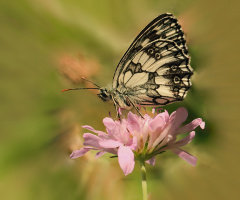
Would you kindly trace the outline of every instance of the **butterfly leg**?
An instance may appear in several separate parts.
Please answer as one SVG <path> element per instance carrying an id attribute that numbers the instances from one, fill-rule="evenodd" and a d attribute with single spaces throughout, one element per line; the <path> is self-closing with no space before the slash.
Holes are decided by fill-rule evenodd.
<path id="1" fill-rule="evenodd" d="M 116 108 L 117 116 L 120 122 L 121 122 L 121 119 L 120 114 L 117 107 Z"/>
<path id="2" fill-rule="evenodd" d="M 112 100 L 114 104 L 114 108 L 115 107 L 117 113 L 117 117 L 121 123 L 121 119 L 120 115 L 117 104 L 113 97 L 112 96 Z"/>
<path id="3" fill-rule="evenodd" d="M 142 118 L 144 119 L 143 115 L 141 113 L 137 107 L 135 105 L 130 99 L 127 95 L 126 97 L 135 109 Z"/>

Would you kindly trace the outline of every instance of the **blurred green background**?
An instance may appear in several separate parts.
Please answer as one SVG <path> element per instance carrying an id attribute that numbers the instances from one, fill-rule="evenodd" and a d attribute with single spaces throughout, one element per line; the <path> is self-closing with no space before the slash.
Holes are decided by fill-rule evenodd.
<path id="1" fill-rule="evenodd" d="M 109 110 L 115 115 L 113 105 L 103 102 L 91 91 L 61 93 L 61 89 L 90 86 L 81 82 L 82 75 L 102 86 L 111 83 L 113 74 L 120 59 L 136 35 L 153 19 L 160 14 L 170 12 L 178 17 L 186 33 L 195 74 L 193 78 L 193 86 L 185 101 L 165 107 L 170 111 L 182 106 L 188 107 L 189 113 L 188 122 L 197 117 L 202 117 L 206 122 L 206 130 L 197 129 L 196 140 L 184 148 L 199 158 L 196 169 L 169 152 L 157 157 L 156 167 L 147 166 L 149 199 L 162 199 L 166 200 L 181 199 L 219 199 L 238 199 L 239 175 L 239 144 L 240 136 L 237 126 L 239 110 L 239 60 L 239 13 L 237 1 L 171 0 L 165 1 L 150 0 L 146 1 L 132 0 L 92 0 L 86 1 L 48 0 L 23 0 L 19 1 L 0 1 L 0 103 L 1 116 L 0 149 L 0 198 L 4 200 L 63 200 L 67 199 L 78 200 L 91 200 L 95 199 L 136 200 L 141 199 L 141 187 L 139 166 L 137 163 L 133 173 L 125 177 L 122 172 L 116 159 L 110 159 L 108 154 L 96 160 L 92 152 L 83 157 L 75 160 L 69 160 L 70 152 L 81 147 L 83 130 L 80 125 L 88 124 L 99 130 L 105 130 L 101 120 L 108 115 Z"/>

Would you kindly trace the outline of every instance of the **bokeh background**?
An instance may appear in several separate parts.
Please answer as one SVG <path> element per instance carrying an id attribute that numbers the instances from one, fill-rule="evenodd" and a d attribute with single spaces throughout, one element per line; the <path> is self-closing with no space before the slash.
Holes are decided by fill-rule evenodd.
<path id="1" fill-rule="evenodd" d="M 137 34 L 155 17 L 165 12 L 170 12 L 177 16 L 185 31 L 195 74 L 193 78 L 193 86 L 185 101 L 164 107 L 171 112 L 178 107 L 185 106 L 189 111 L 188 122 L 197 117 L 202 117 L 206 122 L 206 130 L 197 129 L 197 135 L 194 141 L 184 148 L 199 158 L 196 169 L 169 152 L 157 157 L 156 167 L 147 166 L 149 199 L 162 199 L 166 200 L 181 199 L 187 200 L 218 199 L 239 199 L 239 145 L 240 135 L 237 127 L 239 120 L 239 52 L 239 5 L 236 1 L 178 0 L 139 0 L 92 0 L 86 1 L 48 0 L 23 0 L 19 1 L 0 1 L 0 118 L 0 198 L 4 200 L 91 200 L 95 199 L 136 200 L 141 199 L 141 184 L 139 167 L 137 163 L 133 173 L 125 177 L 119 166 L 116 158 L 111 158 L 107 155 L 95 160 L 93 153 L 88 153 L 84 157 L 74 160 L 69 159 L 70 152 L 82 146 L 83 125 L 90 125 L 99 130 L 105 130 L 101 120 L 107 116 L 109 111 L 115 116 L 113 105 L 101 101 L 93 91 L 81 91 L 61 93 L 62 88 L 87 87 L 91 85 L 81 80 L 82 75 L 102 86 L 111 83 L 113 74 L 121 57 Z"/>

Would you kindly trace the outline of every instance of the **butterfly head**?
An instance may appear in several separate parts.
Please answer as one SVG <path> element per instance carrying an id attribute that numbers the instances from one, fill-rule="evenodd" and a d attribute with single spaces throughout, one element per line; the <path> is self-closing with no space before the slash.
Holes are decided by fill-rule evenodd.
<path id="1" fill-rule="evenodd" d="M 110 90 L 106 88 L 100 88 L 99 90 L 99 94 L 98 95 L 103 101 L 107 101 L 112 100 L 112 95 Z"/>

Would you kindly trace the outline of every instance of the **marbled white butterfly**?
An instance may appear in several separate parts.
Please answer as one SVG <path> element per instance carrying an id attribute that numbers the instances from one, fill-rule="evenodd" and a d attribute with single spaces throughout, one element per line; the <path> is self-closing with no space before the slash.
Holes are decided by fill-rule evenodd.
<path id="1" fill-rule="evenodd" d="M 123 56 L 118 65 L 115 72 L 111 88 L 105 87 L 100 88 L 98 85 L 94 84 L 98 88 L 79 88 L 63 90 L 62 91 L 84 89 L 99 89 L 99 93 L 98 96 L 104 101 L 113 101 L 116 108 L 130 109 L 133 107 L 141 114 L 137 109 L 136 105 L 157 107 L 155 106 L 165 105 L 177 101 L 182 101 L 186 95 L 191 86 L 190 78 L 193 74 L 193 70 L 190 65 L 190 59 L 183 31 L 177 19 L 171 14 L 166 13 L 157 17 L 144 28 L 136 38 Z"/>

